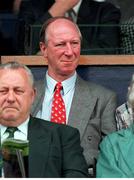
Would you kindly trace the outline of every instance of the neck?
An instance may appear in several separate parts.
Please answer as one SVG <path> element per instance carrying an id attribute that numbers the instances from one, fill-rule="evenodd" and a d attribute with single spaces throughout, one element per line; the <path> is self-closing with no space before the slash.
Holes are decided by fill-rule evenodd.
<path id="1" fill-rule="evenodd" d="M 48 70 L 48 75 L 53 79 L 58 82 L 66 81 L 64 80 L 71 78 L 69 77 L 73 76 L 74 72 L 72 74 L 68 75 L 65 74 L 57 75 L 51 73 L 50 74 Z"/>

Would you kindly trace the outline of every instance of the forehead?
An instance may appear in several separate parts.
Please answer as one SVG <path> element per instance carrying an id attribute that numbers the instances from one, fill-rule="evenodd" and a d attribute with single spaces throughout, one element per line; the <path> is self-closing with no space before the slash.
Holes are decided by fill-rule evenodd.
<path id="1" fill-rule="evenodd" d="M 64 19 L 59 19 L 55 21 L 50 24 L 47 29 L 47 33 L 50 37 L 49 38 L 54 36 L 55 37 L 59 38 L 64 36 L 65 38 L 66 36 L 69 37 L 80 38 L 79 32 L 77 28 L 71 21 Z"/>
<path id="2" fill-rule="evenodd" d="M 3 84 L 10 84 L 8 85 L 12 84 L 10 85 L 19 84 L 23 84 L 21 83 L 25 84 L 24 83 L 28 84 L 28 75 L 26 71 L 22 68 L 18 68 L 20 69 L 0 69 L 0 85 Z"/>

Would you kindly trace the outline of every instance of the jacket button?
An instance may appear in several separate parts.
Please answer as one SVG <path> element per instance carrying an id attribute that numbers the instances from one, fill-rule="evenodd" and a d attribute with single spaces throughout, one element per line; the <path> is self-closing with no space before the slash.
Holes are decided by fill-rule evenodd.
<path id="1" fill-rule="evenodd" d="M 90 142 L 92 140 L 92 136 L 88 136 L 87 138 Z"/>

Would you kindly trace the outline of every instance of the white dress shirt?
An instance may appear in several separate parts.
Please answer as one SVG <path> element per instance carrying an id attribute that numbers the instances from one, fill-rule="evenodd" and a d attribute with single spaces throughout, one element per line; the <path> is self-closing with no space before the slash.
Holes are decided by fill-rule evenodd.
<path id="1" fill-rule="evenodd" d="M 45 95 L 42 106 L 41 110 L 37 113 L 36 117 L 46 120 L 50 121 L 51 115 L 52 100 L 53 100 L 54 89 L 57 82 L 48 75 L 48 73 L 46 73 L 46 84 Z M 76 71 L 73 76 L 68 79 L 64 81 L 62 81 L 62 83 L 63 89 L 61 93 L 62 95 L 63 100 L 64 100 L 66 111 L 66 117 L 67 117 L 66 121 L 68 122 L 68 118 L 71 106 L 74 93 L 75 87 L 76 78 L 77 76 Z"/>
<path id="2" fill-rule="evenodd" d="M 14 135 L 14 139 L 16 139 L 27 140 L 28 136 L 27 138 L 28 134 L 28 128 L 29 116 L 28 119 L 23 123 L 19 126 L 17 127 L 18 129 L 19 130 L 15 131 Z M 8 128 L 2 125 L 0 125 L 0 133 L 1 137 L 0 135 L 1 139 L 1 145 L 6 138 L 7 140 L 7 138 L 9 135 L 8 131 L 7 133 L 6 130 Z M 4 177 L 4 171 L 2 167 L 2 177 Z"/>
<path id="3" fill-rule="evenodd" d="M 26 121 L 16 128 L 18 128 L 18 129 L 14 134 L 14 139 L 28 140 L 27 139 L 28 131 L 28 127 L 29 117 Z M 7 127 L 0 125 L 1 131 L 1 144 L 9 135 L 8 131 L 7 133 L 6 131 Z"/>

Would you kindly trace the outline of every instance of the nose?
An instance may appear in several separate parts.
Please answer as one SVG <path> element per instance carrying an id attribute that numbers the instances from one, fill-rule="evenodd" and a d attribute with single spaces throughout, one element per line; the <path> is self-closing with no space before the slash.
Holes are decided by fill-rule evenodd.
<path id="1" fill-rule="evenodd" d="M 73 48 L 71 44 L 69 43 L 67 43 L 66 46 L 65 54 L 69 56 L 73 54 Z"/>
<path id="2" fill-rule="evenodd" d="M 15 96 L 13 91 L 9 91 L 8 93 L 7 100 L 9 102 L 14 102 L 15 100 Z"/>

